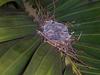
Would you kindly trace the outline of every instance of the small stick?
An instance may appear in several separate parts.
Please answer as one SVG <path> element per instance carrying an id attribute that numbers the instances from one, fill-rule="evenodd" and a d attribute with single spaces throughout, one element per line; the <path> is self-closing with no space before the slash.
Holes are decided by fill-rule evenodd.
<path id="1" fill-rule="evenodd" d="M 81 32 L 77 40 L 79 41 L 82 35 L 82 32 Z"/>

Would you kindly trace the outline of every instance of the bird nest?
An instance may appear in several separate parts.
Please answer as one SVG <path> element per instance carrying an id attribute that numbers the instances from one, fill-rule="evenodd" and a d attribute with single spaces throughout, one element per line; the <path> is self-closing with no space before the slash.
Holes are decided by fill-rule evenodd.
<path id="1" fill-rule="evenodd" d="M 44 37 L 45 41 L 52 45 L 53 46 L 57 48 L 59 48 L 57 49 L 65 54 L 68 54 L 74 56 L 75 55 L 75 51 L 72 47 L 72 40 L 73 42 L 72 36 L 73 35 L 69 34 L 68 27 L 62 23 L 57 22 L 52 20 L 47 20 L 49 21 L 45 21 L 43 26 L 42 27 L 42 31 L 38 31 L 38 33 L 39 33 Z"/>

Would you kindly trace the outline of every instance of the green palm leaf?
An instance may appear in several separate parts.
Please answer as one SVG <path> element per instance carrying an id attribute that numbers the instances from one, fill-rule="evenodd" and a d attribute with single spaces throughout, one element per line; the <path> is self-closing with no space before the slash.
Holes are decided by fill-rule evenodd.
<path id="1" fill-rule="evenodd" d="M 20 11 L 16 12 L 12 11 L 5 11 L 1 10 L 0 15 L 0 34 L 1 38 L 0 36 L 0 42 L 6 41 L 14 39 L 19 38 L 32 34 L 34 34 L 36 27 L 36 26 L 28 16 L 26 16 L 24 12 Z"/>
<path id="2" fill-rule="evenodd" d="M 12 43 L 8 43 L 5 45 L 5 49 L 4 47 L 2 48 L 7 50 L 5 52 L 1 54 L 2 56 L 0 58 L 0 66 L 1 64 L 0 70 L 0 74 L 3 75 L 18 75 L 22 73 L 23 72 L 26 65 L 37 48 L 38 48 L 40 41 L 37 36 L 32 36 L 28 37 L 24 37 L 26 38 L 16 40 L 11 42 Z M 10 47 L 6 47 L 10 44 L 12 45 Z M 4 42 L 3 45 L 5 44 Z"/>
<path id="3" fill-rule="evenodd" d="M 31 61 L 26 70 L 24 73 L 24 75 L 41 75 L 39 74 L 44 75 L 61 75 L 62 73 L 62 66 L 61 59 L 57 52 L 53 50 L 55 50 L 56 49 L 51 46 L 47 44 L 43 44 L 45 43 L 41 44 L 39 48 L 37 50 L 33 56 Z"/>
<path id="4" fill-rule="evenodd" d="M 6 3 L 11 1 L 15 1 L 13 0 L 0 0 L 0 6 L 1 6 Z"/>

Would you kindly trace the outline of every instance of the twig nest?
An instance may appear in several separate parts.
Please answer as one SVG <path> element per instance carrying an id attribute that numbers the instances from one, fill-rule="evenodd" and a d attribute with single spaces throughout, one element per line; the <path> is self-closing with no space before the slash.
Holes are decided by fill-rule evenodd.
<path id="1" fill-rule="evenodd" d="M 43 27 L 43 32 L 48 39 L 52 40 L 61 41 L 65 41 L 66 40 L 67 41 L 71 36 L 68 31 L 67 25 L 66 27 L 64 24 L 56 22 L 57 21 L 50 20 L 48 21 L 46 21 Z"/>

